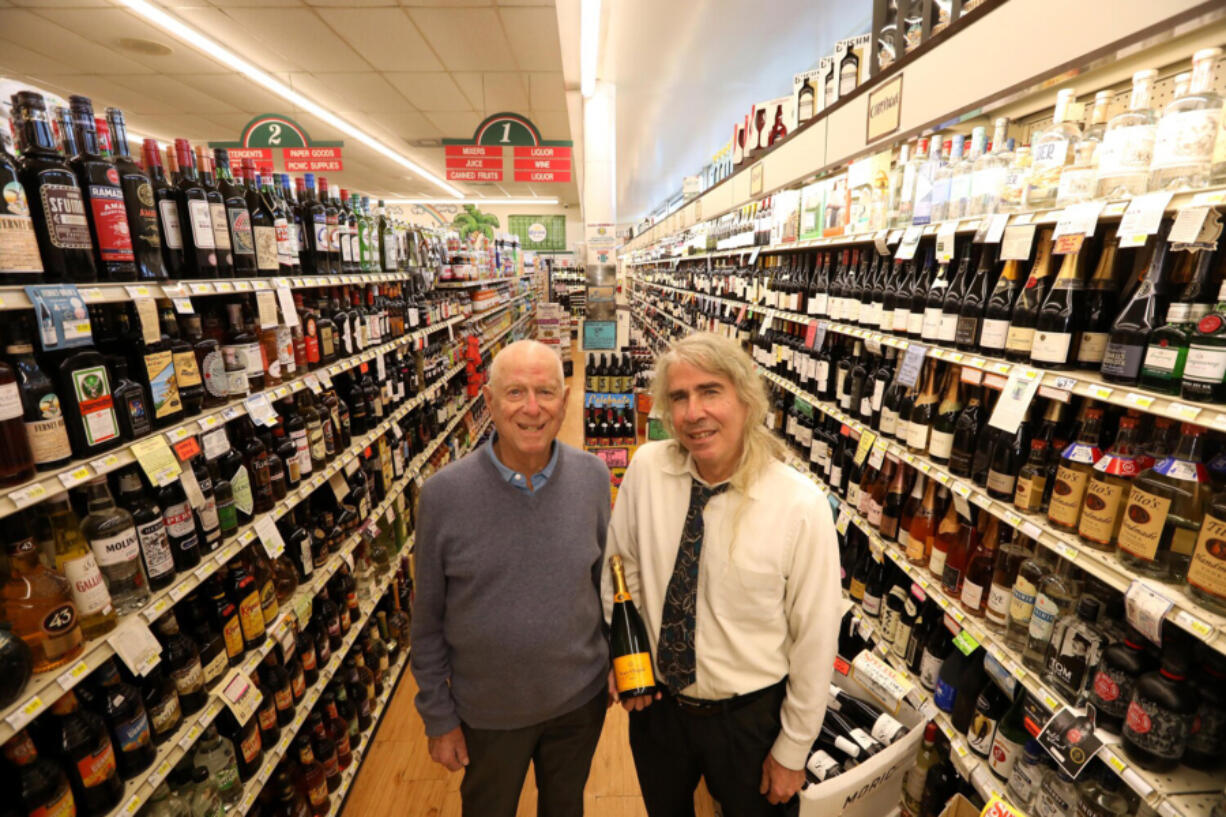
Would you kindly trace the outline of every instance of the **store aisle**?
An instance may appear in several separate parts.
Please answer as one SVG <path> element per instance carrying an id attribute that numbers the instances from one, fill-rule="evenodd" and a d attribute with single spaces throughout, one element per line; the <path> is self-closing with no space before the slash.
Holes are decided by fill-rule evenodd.
<path id="1" fill-rule="evenodd" d="M 359 817 L 370 814 L 387 814 L 396 817 L 461 817 L 459 788 L 462 773 L 450 773 L 430 760 L 422 724 L 412 703 L 417 689 L 410 672 L 406 671 L 382 723 L 374 735 L 374 745 L 359 774 L 345 807 L 344 817 Z M 620 707 L 609 710 L 585 795 L 585 817 L 646 817 L 627 740 L 627 715 Z M 568 379 L 571 390 L 560 440 L 580 448 L 583 443 L 583 354 L 575 353 L 574 376 Z M 536 812 L 536 789 L 529 772 L 517 817 L 532 817 Z M 705 790 L 700 789 L 697 817 L 713 817 L 714 810 Z"/>

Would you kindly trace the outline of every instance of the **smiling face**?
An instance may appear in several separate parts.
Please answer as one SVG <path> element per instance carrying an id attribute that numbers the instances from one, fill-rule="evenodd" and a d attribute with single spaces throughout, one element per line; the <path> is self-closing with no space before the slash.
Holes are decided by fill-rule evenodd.
<path id="1" fill-rule="evenodd" d="M 709 482 L 722 482 L 731 476 L 741 455 L 748 411 L 737 395 L 732 381 L 725 376 L 706 371 L 684 361 L 677 361 L 667 368 L 667 392 L 671 406 L 671 419 L 679 441 L 691 454 L 701 476 Z"/>
<path id="2" fill-rule="evenodd" d="M 491 379 L 484 391 L 498 435 L 498 453 L 504 464 L 516 470 L 534 473 L 546 464 L 551 453 L 551 446 L 559 431 L 564 418 L 568 392 L 562 380 L 558 358 L 552 351 L 540 344 L 513 344 L 502 351 L 491 369 Z"/>

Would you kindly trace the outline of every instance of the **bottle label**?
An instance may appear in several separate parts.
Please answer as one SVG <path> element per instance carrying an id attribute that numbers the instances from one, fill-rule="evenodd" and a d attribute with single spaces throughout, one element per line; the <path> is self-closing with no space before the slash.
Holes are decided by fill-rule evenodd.
<path id="1" fill-rule="evenodd" d="M 1078 699 L 1087 680 L 1091 668 L 1098 664 L 1103 646 L 1101 637 L 1096 633 L 1080 627 L 1074 624 L 1063 628 L 1059 638 L 1053 642 L 1047 656 L 1046 667 L 1050 676 L 1056 679 L 1065 690 L 1071 690 Z"/>
<path id="2" fill-rule="evenodd" d="M 1128 380 L 1134 379 L 1138 376 L 1145 352 L 1145 345 L 1128 345 L 1121 343 L 1109 342 L 1104 352 L 1102 370 L 1106 374 Z"/>
<path id="3" fill-rule="evenodd" d="M 238 616 L 231 616 L 224 621 L 222 629 L 222 633 L 226 648 L 227 655 L 232 658 L 242 654 L 245 648 L 243 640 L 241 627 Z"/>
<path id="4" fill-rule="evenodd" d="M 1184 754 L 1191 719 L 1168 709 L 1158 701 L 1150 698 L 1137 688 L 1125 715 L 1124 737 L 1151 753 L 1166 759 L 1177 760 Z"/>
<path id="5" fill-rule="evenodd" d="M 967 730 L 966 737 L 968 746 L 977 754 L 984 757 L 989 757 L 999 722 L 984 711 L 985 705 L 982 696 L 977 700 L 973 719 Z"/>
<path id="6" fill-rule="evenodd" d="M 1009 321 L 998 319 L 984 319 L 982 323 L 981 337 L 979 341 L 981 346 L 988 349 L 1004 349 L 1009 329 Z"/>
<path id="7" fill-rule="evenodd" d="M 1056 602 L 1041 592 L 1036 599 L 1030 620 L 1029 635 L 1031 639 L 1045 644 L 1050 640 L 1055 620 L 1059 613 L 1059 608 Z"/>
<path id="8" fill-rule="evenodd" d="M 203 683 L 205 687 L 209 687 L 225 673 L 229 665 L 226 651 L 223 649 L 216 652 L 212 659 L 209 660 L 207 664 L 202 664 L 202 673 Z"/>
<path id="9" fill-rule="evenodd" d="M 260 638 L 264 633 L 264 620 L 260 604 L 259 593 L 251 592 L 242 599 L 239 604 L 239 618 L 246 641 L 254 641 Z"/>
<path id="10" fill-rule="evenodd" d="M 1041 502 L 1045 481 L 1041 475 L 1033 474 L 1029 476 L 1019 476 L 1017 481 L 1014 502 L 1015 507 L 1025 511 L 1034 511 L 1039 509 Z"/>
<path id="11" fill-rule="evenodd" d="M 235 507 L 245 515 L 250 516 L 253 511 L 254 503 L 249 473 L 245 465 L 240 465 L 230 480 Z"/>
<path id="12" fill-rule="evenodd" d="M 92 540 L 90 543 L 97 561 L 100 566 L 110 566 L 126 564 L 139 558 L 140 547 L 135 528 L 130 526 L 116 535 Z"/>
<path id="13" fill-rule="evenodd" d="M 938 677 L 936 680 L 936 684 L 934 696 L 934 701 L 938 708 L 945 712 L 952 711 L 958 692 L 955 686 Z"/>
<path id="14" fill-rule="evenodd" d="M 1053 784 L 1057 782 L 1058 778 L 1055 774 L 1051 774 L 1042 781 L 1034 805 L 1036 817 L 1070 817 L 1074 804 L 1064 795 L 1063 791 L 1056 790 Z"/>
<path id="15" fill-rule="evenodd" d="M 67 433 L 67 428 L 61 413 L 60 401 L 55 393 L 48 393 L 40 398 L 35 409 L 39 419 L 25 422 L 26 433 L 36 464 L 58 462 L 71 457 L 71 446 Z"/>
<path id="16" fill-rule="evenodd" d="M 988 621 L 999 626 L 1007 625 L 1010 604 L 1012 596 L 1010 588 L 999 583 L 993 582 L 989 590 L 985 614 Z"/>
<path id="17" fill-rule="evenodd" d="M 253 229 L 257 266 L 258 270 L 279 270 L 278 245 L 276 231 L 274 227 L 254 225 Z"/>
<path id="18" fill-rule="evenodd" d="M 197 657 L 193 657 L 187 664 L 171 671 L 170 675 L 175 684 L 176 688 L 181 696 L 193 694 L 201 690 L 203 686 L 203 670 Z"/>
<path id="19" fill-rule="evenodd" d="M 0 385 L 0 421 L 5 421 L 22 417 L 23 413 L 19 384 L 15 381 L 7 384 Z"/>
<path id="20" fill-rule="evenodd" d="M 87 444 L 91 447 L 118 437 L 118 428 L 106 366 L 97 366 L 73 370 L 70 376 L 83 422 L 83 429 Z"/>
<path id="21" fill-rule="evenodd" d="M 956 334 L 958 319 L 958 314 L 946 313 L 942 312 L 936 339 L 942 342 L 951 344 L 956 341 Z"/>
<path id="22" fill-rule="evenodd" d="M 50 800 L 28 812 L 28 817 L 76 817 L 77 811 L 71 788 L 66 782 L 62 782 L 54 795 L 54 799 Z"/>
<path id="23" fill-rule="evenodd" d="M 196 247 L 203 250 L 212 250 L 216 248 L 209 204 L 206 200 L 188 199 L 187 204 L 189 218 L 193 241 Z"/>
<path id="24" fill-rule="evenodd" d="M 862 601 L 863 612 L 867 615 L 872 617 L 876 617 L 880 615 L 881 607 L 881 596 L 869 592 L 866 585 Z"/>
<path id="25" fill-rule="evenodd" d="M 172 351 L 162 351 L 143 355 L 153 403 L 154 416 L 160 418 L 181 412 L 182 408 Z"/>
<path id="26" fill-rule="evenodd" d="M 933 548 L 930 555 L 929 564 L 929 571 L 932 575 L 943 578 L 946 564 L 947 551 Z"/>
<path id="27" fill-rule="evenodd" d="M 262 748 L 260 732 L 258 728 L 252 728 L 238 743 L 238 748 L 243 760 L 244 764 L 253 764 L 260 754 Z"/>
<path id="28" fill-rule="evenodd" d="M 818 749 L 809 757 L 806 763 L 806 768 L 813 778 L 819 781 L 823 781 L 838 774 L 841 770 L 840 764 L 825 751 Z"/>
<path id="29" fill-rule="evenodd" d="M 1135 485 L 1131 489 L 1124 511 L 1117 542 L 1120 549 L 1139 559 L 1154 561 L 1172 500 L 1142 490 Z"/>
<path id="30" fill-rule="evenodd" d="M 1102 142 L 1096 152 L 1100 178 L 1123 173 L 1147 173 L 1152 163 L 1157 129 L 1151 123 L 1121 127 L 1114 127 L 1106 132 Z"/>
<path id="31" fill-rule="evenodd" d="M 177 207 L 174 199 L 164 199 L 158 202 L 158 208 L 163 230 L 166 247 L 173 250 L 179 250 L 183 248 L 182 236 Z"/>
<path id="32" fill-rule="evenodd" d="M 219 202 L 208 203 L 214 248 L 227 251 L 231 249 L 231 244 L 227 225 L 228 221 L 225 205 Z"/>
<path id="33" fill-rule="evenodd" d="M 275 706 L 278 711 L 290 711 L 293 707 L 293 697 L 291 688 L 288 685 L 274 692 L 274 700 Z"/>
<path id="34" fill-rule="evenodd" d="M 1193 343 L 1189 348 L 1183 376 L 1185 380 L 1211 384 L 1221 384 L 1226 377 L 1226 347 L 1208 346 Z"/>
<path id="35" fill-rule="evenodd" d="M 172 504 L 163 509 L 163 518 L 169 536 L 178 539 L 194 535 L 195 529 L 193 512 L 188 502 L 185 500 L 178 503 Z"/>
<path id="36" fill-rule="evenodd" d="M 922 451 L 927 448 L 928 440 L 929 426 L 922 423 L 909 422 L 907 430 L 906 443 L 909 448 Z"/>
<path id="37" fill-rule="evenodd" d="M 1072 336 L 1071 333 L 1036 331 L 1031 349 L 1031 359 L 1038 361 L 1060 364 L 1067 363 Z"/>
<path id="38" fill-rule="evenodd" d="M 289 224 L 284 217 L 274 219 L 274 235 L 276 240 L 278 260 L 279 265 L 289 266 L 293 264 L 296 257 L 291 244 Z"/>
<path id="39" fill-rule="evenodd" d="M 1226 521 L 1215 516 L 1211 513 L 1207 513 L 1204 518 L 1187 573 L 1187 583 L 1211 597 L 1220 600 L 1226 600 Z"/>
<path id="40" fill-rule="evenodd" d="M 1044 767 L 1042 763 L 1027 763 L 1023 756 L 1015 765 L 1009 780 L 1009 793 L 1015 795 L 1015 802 L 1030 802 L 1038 788 L 1042 775 Z"/>
<path id="41" fill-rule="evenodd" d="M 1089 483 L 1085 496 L 1078 531 L 1083 538 L 1106 545 L 1112 544 L 1119 519 L 1126 486 L 1094 478 Z"/>
<path id="42" fill-rule="evenodd" d="M 1029 354 L 1032 348 L 1035 331 L 1032 327 L 1026 327 L 1010 325 L 1007 335 L 1005 347 L 1007 351 L 1017 354 Z"/>
<path id="43" fill-rule="evenodd" d="M 654 685 L 654 676 L 652 670 L 650 654 L 643 652 L 613 657 L 613 663 L 616 685 L 619 692 L 643 689 Z"/>
<path id="44" fill-rule="evenodd" d="M 88 789 L 98 787 L 116 775 L 116 763 L 111 742 L 105 736 L 100 746 L 93 752 L 77 760 L 76 764 L 78 773 L 84 788 Z"/>
<path id="45" fill-rule="evenodd" d="M 148 717 L 154 733 L 160 736 L 168 735 L 176 728 L 182 717 L 178 694 L 165 695 L 153 706 L 147 708 Z"/>
<path id="46" fill-rule="evenodd" d="M 929 445 L 929 452 L 932 457 L 939 459 L 949 459 L 952 451 L 954 436 L 952 432 L 947 432 L 939 431 L 934 428 L 931 435 L 931 439 Z"/>
<path id="47" fill-rule="evenodd" d="M 1159 122 L 1153 149 L 1153 158 L 1150 170 L 1157 170 L 1204 164 L 1207 170 L 1212 157 L 1218 125 L 1217 121 L 1218 109 L 1207 108 L 1164 114 Z"/>
<path id="48" fill-rule="evenodd" d="M 229 393 L 229 380 L 222 351 L 213 348 L 204 355 L 200 372 L 206 389 L 211 396 L 218 397 L 227 397 Z"/>
<path id="49" fill-rule="evenodd" d="M 1003 474 L 990 468 L 986 480 L 986 486 L 991 490 L 999 494 L 1006 496 L 1011 495 L 1015 492 L 1016 476 L 1012 474 Z"/>
<path id="50" fill-rule="evenodd" d="M 0 188 L 0 269 L 7 272 L 40 273 L 44 271 L 37 243 L 37 239 L 24 190 L 20 182 L 14 180 Z"/>
<path id="51" fill-rule="evenodd" d="M 67 561 L 62 564 L 63 572 L 71 588 L 73 601 L 81 615 L 89 615 L 109 612 L 111 608 L 111 599 L 94 554 L 90 552 L 82 556 Z"/>
<path id="52" fill-rule="evenodd" d="M 1061 465 L 1057 471 L 1047 516 L 1051 521 L 1069 528 L 1076 526 L 1081 510 L 1083 498 L 1090 476 L 1083 471 Z"/>
<path id="53" fill-rule="evenodd" d="M 64 250 L 79 249 L 88 250 L 92 248 L 88 218 L 80 189 L 75 185 L 49 184 L 45 183 L 40 186 L 39 190 L 46 219 L 48 237 L 52 245 Z"/>
<path id="54" fill-rule="evenodd" d="M 244 207 L 229 207 L 226 212 L 233 241 L 233 250 L 235 254 L 250 256 L 255 255 L 256 250 L 249 211 Z"/>
<path id="55" fill-rule="evenodd" d="M 984 589 L 982 586 L 972 582 L 968 579 L 964 579 L 963 583 L 961 600 L 963 605 L 970 610 L 980 610 L 983 603 Z"/>
<path id="56" fill-rule="evenodd" d="M 82 643 L 83 638 L 80 628 L 76 608 L 72 602 L 67 601 L 47 612 L 40 623 L 40 629 L 44 637 L 42 648 L 48 658 L 54 659 L 73 650 Z"/>
<path id="57" fill-rule="evenodd" d="M 1012 590 L 1012 597 L 1009 610 L 1010 620 L 1023 627 L 1028 627 L 1032 617 L 1037 594 L 1037 587 L 1026 578 L 1020 575 L 1015 580 Z"/>
<path id="58" fill-rule="evenodd" d="M 112 732 L 117 740 L 119 752 L 124 753 L 138 750 L 150 745 L 150 729 L 146 711 L 141 707 L 134 716 L 126 720 L 115 723 L 112 728 Z"/>
<path id="59" fill-rule="evenodd" d="M 865 584 L 858 579 L 852 578 L 849 588 L 849 594 L 854 600 L 861 601 L 863 600 L 865 592 Z"/>
<path id="60" fill-rule="evenodd" d="M 1181 376 L 1181 365 L 1186 358 L 1187 350 L 1181 347 L 1151 345 L 1147 348 L 1143 363 L 1143 371 L 1147 374 L 1160 376 L 1166 379 Z"/>

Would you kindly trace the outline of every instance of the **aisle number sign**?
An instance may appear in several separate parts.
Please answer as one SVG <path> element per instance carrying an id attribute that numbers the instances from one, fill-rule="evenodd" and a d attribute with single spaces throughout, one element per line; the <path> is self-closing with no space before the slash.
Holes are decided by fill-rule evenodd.
<path id="1" fill-rule="evenodd" d="M 209 141 L 209 148 L 226 148 L 233 167 L 245 159 L 253 159 L 259 173 L 271 173 L 274 169 L 274 150 L 280 151 L 284 172 L 338 172 L 343 170 L 342 150 L 344 142 L 337 140 L 313 140 L 304 127 L 288 116 L 275 113 L 257 115 L 245 125 L 237 142 Z"/>
<path id="2" fill-rule="evenodd" d="M 445 171 L 447 180 L 475 182 L 498 182 L 506 180 L 534 183 L 566 183 L 572 180 L 572 142 L 565 140 L 544 140 L 533 122 L 520 114 L 504 112 L 487 117 L 476 129 L 471 139 L 444 139 Z M 512 159 L 511 179 L 506 179 L 506 158 Z"/>

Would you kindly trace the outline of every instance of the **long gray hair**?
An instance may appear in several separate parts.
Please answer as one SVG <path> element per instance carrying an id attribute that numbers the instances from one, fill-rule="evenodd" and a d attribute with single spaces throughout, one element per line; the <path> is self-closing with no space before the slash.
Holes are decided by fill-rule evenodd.
<path id="1" fill-rule="evenodd" d="M 672 403 L 669 395 L 668 374 L 672 364 L 683 362 L 709 373 L 727 378 L 732 384 L 735 394 L 747 411 L 746 422 L 742 434 L 741 455 L 730 481 L 731 485 L 744 496 L 748 487 L 773 460 L 784 460 L 784 448 L 781 441 L 766 427 L 765 420 L 770 407 L 764 383 L 749 355 L 734 341 L 710 332 L 698 332 L 675 342 L 657 361 L 652 387 L 653 403 L 659 410 L 664 427 L 676 441 L 676 432 L 671 415 Z M 684 456 L 684 449 L 679 442 L 675 442 L 679 456 Z"/>

